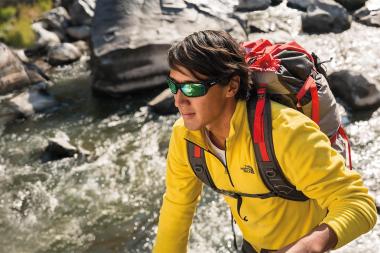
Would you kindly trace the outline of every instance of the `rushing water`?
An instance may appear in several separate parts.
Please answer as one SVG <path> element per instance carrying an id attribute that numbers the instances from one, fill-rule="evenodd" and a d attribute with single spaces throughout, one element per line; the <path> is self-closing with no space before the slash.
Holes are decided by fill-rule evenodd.
<path id="1" fill-rule="evenodd" d="M 57 69 L 51 74 L 56 84 L 49 91 L 62 103 L 59 107 L 45 114 L 41 114 L 0 127 L 0 252 L 14 253 L 103 252 L 150 252 L 153 243 L 164 186 L 165 168 L 165 159 L 171 127 L 178 115 L 158 116 L 147 111 L 146 102 L 157 93 L 131 95 L 121 98 L 98 98 L 91 93 L 89 74 L 85 63 L 81 62 L 71 66 Z M 334 70 L 351 69 L 362 71 L 379 80 L 380 54 L 377 48 L 380 43 L 380 30 L 355 24 L 349 32 L 319 36 L 297 36 L 297 40 L 310 49 L 314 49 L 324 58 L 335 57 L 329 67 Z M 354 115 L 348 114 L 345 119 L 348 124 L 347 129 L 353 142 L 353 157 L 354 167 L 363 174 L 366 184 L 374 197 L 379 196 L 380 170 L 380 111 Z M 206 188 L 195 217 L 190 240 L 190 252 L 233 252 L 229 213 L 222 199 Z M 47 139 L 61 131 L 70 137 L 72 143 L 90 152 L 90 156 L 81 156 L 43 163 L 39 157 L 47 144 Z M 376 252 L 380 246 L 380 229 L 378 223 L 375 230 L 340 250 L 342 252 Z"/>

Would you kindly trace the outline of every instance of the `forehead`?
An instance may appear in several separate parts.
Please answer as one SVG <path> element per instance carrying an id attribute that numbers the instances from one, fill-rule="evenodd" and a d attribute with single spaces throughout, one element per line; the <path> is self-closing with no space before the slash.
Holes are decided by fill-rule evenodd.
<path id="1" fill-rule="evenodd" d="M 178 82 L 191 81 L 196 81 L 203 80 L 207 79 L 207 76 L 197 73 L 193 73 L 189 70 L 186 68 L 182 66 L 176 66 L 176 68 L 171 69 L 170 72 L 169 76 L 173 79 Z"/>

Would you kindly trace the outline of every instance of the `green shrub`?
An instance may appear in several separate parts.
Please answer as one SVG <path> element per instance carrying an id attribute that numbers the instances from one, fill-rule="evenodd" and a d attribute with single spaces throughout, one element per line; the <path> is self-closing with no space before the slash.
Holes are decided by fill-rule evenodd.
<path id="1" fill-rule="evenodd" d="M 15 16 L 17 11 L 15 7 L 3 7 L 5 8 L 0 8 L 0 22 L 2 23 L 6 22 Z"/>
<path id="2" fill-rule="evenodd" d="M 52 0 L 35 0 L 33 5 L 26 4 L 21 1 L 13 6 L 11 6 L 0 8 L 0 40 L 10 46 L 17 47 L 29 47 L 33 45 L 35 40 L 35 35 L 31 28 L 32 22 L 41 16 L 45 12 L 51 9 L 53 5 Z"/>

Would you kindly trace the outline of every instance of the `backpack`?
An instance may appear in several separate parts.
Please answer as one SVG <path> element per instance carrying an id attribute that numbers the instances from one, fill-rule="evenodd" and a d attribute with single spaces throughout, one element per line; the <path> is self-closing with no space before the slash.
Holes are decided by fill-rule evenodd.
<path id="1" fill-rule="evenodd" d="M 270 192 L 263 194 L 258 194 L 234 192 L 218 189 L 215 185 L 208 170 L 204 155 L 204 149 L 191 142 L 187 141 L 187 152 L 189 163 L 196 176 L 204 183 L 217 192 L 237 199 L 237 211 L 241 219 L 247 222 L 247 217 L 240 216 L 240 208 L 242 204 L 242 197 L 262 198 L 277 197 L 297 201 L 307 201 L 307 197 L 286 179 L 276 158 L 273 145 L 271 109 L 270 99 L 300 111 L 318 124 L 320 128 L 330 139 L 331 145 L 346 158 L 346 163 L 351 168 L 350 144 L 340 121 L 340 117 L 335 99 L 329 87 L 326 76 L 326 72 L 319 59 L 314 53 L 310 54 L 302 47 L 294 41 L 282 44 L 273 44 L 267 40 L 261 39 L 253 42 L 246 42 L 242 44 L 246 52 L 245 59 L 249 66 L 255 86 L 251 91 L 250 97 L 247 102 L 247 111 L 250 130 L 254 146 L 254 150 L 260 176 Z"/>

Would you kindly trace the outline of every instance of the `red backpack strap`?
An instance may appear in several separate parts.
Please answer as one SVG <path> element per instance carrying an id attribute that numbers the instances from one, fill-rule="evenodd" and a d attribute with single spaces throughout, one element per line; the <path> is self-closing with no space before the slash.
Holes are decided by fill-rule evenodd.
<path id="1" fill-rule="evenodd" d="M 289 182 L 284 175 L 275 155 L 273 143 L 272 130 L 271 106 L 266 94 L 266 85 L 260 85 L 257 91 L 258 92 L 257 96 L 253 95 L 249 101 L 247 101 L 247 114 L 254 147 L 254 153 L 261 178 L 268 189 L 276 196 L 286 199 L 298 201 L 304 201 L 308 199 L 301 191 L 297 191 L 296 187 Z"/>
<path id="2" fill-rule="evenodd" d="M 341 125 L 338 130 L 338 132 L 343 138 L 346 141 L 348 153 L 348 158 L 349 166 L 350 170 L 352 170 L 352 166 L 351 151 L 351 147 L 349 139 L 343 127 Z"/>
<path id="3" fill-rule="evenodd" d="M 297 108 L 300 110 L 302 106 L 301 104 L 301 100 L 305 95 L 307 91 L 310 91 L 311 95 L 312 107 L 312 113 L 311 117 L 314 122 L 318 124 L 319 124 L 320 118 L 320 111 L 319 106 L 320 108 L 319 102 L 318 91 L 315 80 L 312 76 L 309 76 L 302 87 L 299 91 L 296 96 L 297 98 Z"/>

